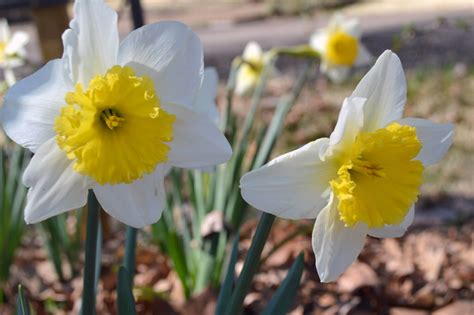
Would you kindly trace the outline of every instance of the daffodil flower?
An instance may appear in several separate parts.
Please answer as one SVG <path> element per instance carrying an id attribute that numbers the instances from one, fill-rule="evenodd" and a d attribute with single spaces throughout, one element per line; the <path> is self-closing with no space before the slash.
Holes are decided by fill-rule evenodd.
<path id="1" fill-rule="evenodd" d="M 359 26 L 358 20 L 354 18 L 348 18 L 340 14 L 335 14 L 330 21 L 327 27 L 318 30 L 311 36 L 310 43 L 313 49 L 317 51 L 321 56 L 321 72 L 326 73 L 329 78 L 335 82 L 339 83 L 346 79 L 349 74 L 351 67 L 367 65 L 372 62 L 372 56 L 360 41 L 361 33 Z"/>
<path id="2" fill-rule="evenodd" d="M 246 46 L 243 53 L 242 58 L 244 62 L 239 68 L 236 75 L 236 83 L 235 92 L 239 95 L 245 95 L 253 91 L 257 84 L 261 74 L 266 61 L 267 61 L 267 55 L 263 51 L 261 47 L 257 42 L 251 41 Z"/>
<path id="3" fill-rule="evenodd" d="M 176 22 L 162 22 L 145 26 L 132 32 L 120 43 L 117 26 L 117 14 L 100 0 L 77 0 L 74 6 L 75 17 L 63 36 L 64 52 L 61 59 L 52 60 L 35 73 L 14 85 L 7 93 L 1 115 L 3 126 L 10 138 L 35 153 L 23 176 L 24 185 L 30 187 L 25 210 L 26 223 L 35 223 L 71 209 L 85 206 L 89 188 L 93 190 L 104 210 L 117 219 L 133 227 L 139 228 L 158 221 L 164 208 L 165 196 L 163 177 L 167 165 L 186 168 L 201 168 L 226 162 L 231 154 L 230 145 L 220 131 L 207 117 L 192 110 L 201 87 L 203 68 L 202 44 L 196 34 L 183 24 Z"/>
<path id="4" fill-rule="evenodd" d="M 5 19 L 0 19 L 0 66 L 4 71 L 5 79 L 10 86 L 15 82 L 15 78 L 11 68 L 15 68 L 24 64 L 24 59 L 26 54 L 24 46 L 29 42 L 29 37 L 27 33 L 21 31 L 17 31 L 12 36 L 7 20 Z"/>
<path id="5" fill-rule="evenodd" d="M 400 60 L 393 52 L 385 51 L 373 67 L 360 82 L 351 96 L 345 99 L 335 129 L 329 138 L 321 138 L 293 151 L 276 158 L 264 166 L 243 176 L 240 183 L 243 199 L 256 208 L 285 219 L 316 219 L 313 232 L 312 243 L 316 258 L 316 267 L 322 282 L 334 281 L 357 257 L 362 249 L 367 234 L 376 237 L 401 237 L 412 222 L 414 215 L 414 203 L 417 199 L 425 168 L 441 159 L 447 151 L 452 142 L 453 128 L 452 124 L 439 124 L 416 118 L 402 118 L 406 97 L 406 84 Z"/>

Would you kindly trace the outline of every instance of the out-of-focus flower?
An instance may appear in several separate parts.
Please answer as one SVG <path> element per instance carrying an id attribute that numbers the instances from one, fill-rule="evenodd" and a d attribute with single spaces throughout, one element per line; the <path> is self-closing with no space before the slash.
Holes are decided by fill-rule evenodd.
<path id="1" fill-rule="evenodd" d="M 335 14 L 330 21 L 327 27 L 318 30 L 311 36 L 310 43 L 313 49 L 320 53 L 321 57 L 321 71 L 327 74 L 328 77 L 335 82 L 341 82 L 346 79 L 352 66 L 361 66 L 370 64 L 372 61 L 372 56 L 360 41 L 361 33 L 359 26 L 358 20 L 354 18 L 348 18 L 340 14 Z"/>
<path id="2" fill-rule="evenodd" d="M 13 85 L 15 82 L 15 77 L 12 71 L 12 68 L 20 66 L 24 64 L 24 59 L 26 54 L 25 47 L 29 40 L 29 37 L 27 33 L 21 31 L 17 31 L 12 36 L 7 20 L 5 19 L 0 19 L 0 68 L 2 68 L 4 72 L 5 79 L 8 85 Z"/>
<path id="3" fill-rule="evenodd" d="M 145 26 L 131 33 L 119 44 L 116 13 L 100 0 L 77 0 L 75 4 L 75 16 L 70 28 L 63 35 L 64 53 L 62 58 L 50 61 L 37 72 L 14 85 L 7 93 L 0 118 L 8 136 L 35 153 L 23 176 L 23 181 L 29 188 L 25 217 L 26 223 L 35 223 L 68 210 L 85 206 L 89 188 L 93 190 L 104 210 L 120 221 L 137 228 L 156 222 L 160 217 L 165 204 L 164 171 L 168 165 L 187 168 L 201 168 L 226 162 L 231 154 L 230 145 L 216 126 L 207 118 L 190 109 L 195 103 L 202 82 L 203 68 L 202 46 L 198 36 L 186 26 L 177 22 L 163 22 Z"/>
<path id="4" fill-rule="evenodd" d="M 251 41 L 246 46 L 243 53 L 242 58 L 244 62 L 239 68 L 236 77 L 236 85 L 235 92 L 239 95 L 245 95 L 250 93 L 253 91 L 257 84 L 267 59 L 267 55 L 263 51 L 259 44 L 257 42 Z"/>
<path id="5" fill-rule="evenodd" d="M 301 148 L 276 158 L 261 168 L 244 175 L 241 180 L 242 197 L 252 206 L 280 217 L 290 219 L 316 219 L 312 240 L 317 269 L 322 281 L 333 281 L 356 259 L 363 247 L 366 234 L 377 237 L 398 237 L 404 234 L 414 217 L 414 203 L 417 199 L 422 181 L 424 168 L 439 161 L 447 151 L 452 142 L 453 128 L 452 124 L 437 124 L 427 120 L 414 118 L 402 118 L 406 97 L 406 83 L 399 57 L 387 50 L 379 58 L 373 67 L 360 82 L 351 96 L 345 99 L 335 129 L 329 138 L 322 138 L 309 143 Z"/>

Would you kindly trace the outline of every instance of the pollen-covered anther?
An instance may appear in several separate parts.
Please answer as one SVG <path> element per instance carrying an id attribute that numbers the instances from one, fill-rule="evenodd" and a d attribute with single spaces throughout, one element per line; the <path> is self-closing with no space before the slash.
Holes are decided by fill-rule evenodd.
<path id="1" fill-rule="evenodd" d="M 114 110 L 110 109 L 107 109 L 101 112 L 101 118 L 109 129 L 112 130 L 117 127 L 121 126 L 125 120 L 125 119 L 119 116 Z"/>

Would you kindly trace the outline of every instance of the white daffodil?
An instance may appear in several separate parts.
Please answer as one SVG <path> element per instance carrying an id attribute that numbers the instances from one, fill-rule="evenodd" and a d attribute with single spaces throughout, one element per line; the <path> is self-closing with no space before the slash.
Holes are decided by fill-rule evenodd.
<path id="1" fill-rule="evenodd" d="M 242 58 L 244 62 L 239 68 L 236 75 L 236 83 L 235 92 L 239 95 L 245 95 L 250 93 L 253 91 L 257 84 L 261 74 L 267 58 L 261 47 L 257 42 L 251 41 L 246 46 L 243 53 Z"/>
<path id="2" fill-rule="evenodd" d="M 330 21 L 327 27 L 318 30 L 311 36 L 310 43 L 311 47 L 321 55 L 321 71 L 327 74 L 328 77 L 335 82 L 341 82 L 346 79 L 352 66 L 361 66 L 370 64 L 372 61 L 372 56 L 360 41 L 361 33 L 358 20 L 354 18 L 348 18 L 340 14 L 335 14 Z"/>
<path id="3" fill-rule="evenodd" d="M 196 34 L 183 24 L 176 22 L 162 22 L 145 26 L 130 33 L 120 44 L 117 26 L 117 14 L 100 0 L 77 0 L 74 7 L 75 17 L 63 35 L 64 53 L 61 59 L 52 60 L 37 72 L 14 85 L 6 94 L 1 116 L 2 125 L 9 137 L 35 153 L 23 176 L 24 184 L 29 187 L 25 216 L 26 223 L 35 223 L 71 209 L 85 206 L 89 188 L 93 190 L 104 210 L 117 219 L 131 226 L 139 228 L 158 221 L 164 208 L 165 197 L 163 177 L 168 164 L 178 167 L 197 168 L 215 165 L 227 161 L 231 154 L 230 145 L 216 126 L 209 119 L 191 110 L 201 85 L 203 70 L 202 44 Z"/>
<path id="4" fill-rule="evenodd" d="M 5 80 L 7 81 L 8 85 L 14 84 L 15 78 L 13 73 L 12 68 L 20 66 L 24 64 L 24 59 L 26 54 L 25 47 L 29 40 L 29 37 L 27 33 L 21 31 L 17 31 L 12 36 L 7 20 L 5 19 L 0 19 L 0 66 L 4 71 Z"/>
<path id="5" fill-rule="evenodd" d="M 241 180 L 242 197 L 250 204 L 256 208 L 286 219 L 316 219 L 312 240 L 317 270 L 323 282 L 333 281 L 356 259 L 363 247 L 366 234 L 377 237 L 398 237 L 404 234 L 414 217 L 414 203 L 417 199 L 422 181 L 424 168 L 439 161 L 447 151 L 452 142 L 453 128 L 452 124 L 437 124 L 424 119 L 402 118 L 406 97 L 406 83 L 399 57 L 387 50 L 379 58 L 376 63 L 358 85 L 352 95 L 345 99 L 335 129 L 329 138 L 323 138 L 309 143 L 301 148 L 278 157 L 261 168 L 244 175 Z"/>

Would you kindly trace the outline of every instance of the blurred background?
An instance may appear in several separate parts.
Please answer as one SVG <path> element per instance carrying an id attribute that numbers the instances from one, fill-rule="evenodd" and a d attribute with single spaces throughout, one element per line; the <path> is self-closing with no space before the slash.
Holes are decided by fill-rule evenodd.
<path id="1" fill-rule="evenodd" d="M 258 314 L 281 282 L 291 264 L 300 251 L 305 252 L 305 271 L 291 314 L 370 314 L 415 315 L 474 314 L 474 170 L 474 2 L 470 0 L 292 0 L 140 0 L 145 24 L 166 20 L 179 20 L 189 25 L 201 38 L 204 47 L 205 65 L 217 68 L 221 81 L 218 97 L 218 106 L 225 102 L 224 88 L 233 58 L 241 54 L 247 42 L 254 39 L 265 49 L 307 43 L 313 31 L 325 25 L 335 11 L 359 18 L 363 32 L 362 41 L 375 57 L 390 48 L 400 56 L 407 76 L 408 90 L 407 116 L 428 118 L 438 122 L 450 122 L 455 124 L 454 144 L 445 159 L 438 165 L 428 169 L 414 223 L 403 238 L 381 240 L 369 238 L 359 259 L 334 284 L 320 285 L 315 269 L 311 245 L 312 222 L 276 221 L 264 253 L 262 266 L 245 301 L 245 314 Z M 0 314 L 12 314 L 16 285 L 22 282 L 36 314 L 67 314 L 76 312 L 82 284 L 74 269 L 54 260 L 54 251 L 72 261 L 80 258 L 81 221 L 75 217 L 66 217 L 63 221 L 50 223 L 62 225 L 67 228 L 57 228 L 44 226 L 23 228 L 10 265 L 0 282 L 4 287 L 0 308 Z M 218 292 L 210 286 L 186 298 L 177 276 L 160 247 L 144 233 L 139 241 L 136 282 L 139 314 L 212 314 Z M 62 55 L 61 35 L 72 15 L 72 2 L 59 0 L 0 0 L 0 17 L 7 18 L 13 32 L 21 30 L 30 34 L 26 64 L 14 70 L 18 79 L 30 74 L 48 60 Z M 287 116 L 283 133 L 278 139 L 272 155 L 284 153 L 332 132 L 342 102 L 369 68 L 355 70 L 351 79 L 340 85 L 333 84 L 323 77 L 313 77 Z M 98 295 L 99 314 L 115 314 L 114 305 L 117 267 L 123 254 L 123 231 L 111 225 L 104 227 L 102 271 Z M 277 64 L 278 74 L 271 78 L 257 114 L 256 133 L 260 122 L 268 122 L 275 108 L 276 98 L 289 91 L 302 64 L 292 59 L 281 58 Z M 135 27 L 131 2 L 124 0 L 105 1 L 119 12 L 119 29 L 122 38 Z M 250 211 L 242 226 L 237 273 L 241 267 L 258 217 L 258 211 Z M 233 107 L 236 115 L 244 119 L 249 106 L 249 98 L 236 97 Z M 8 242 L 10 237 L 3 226 L 3 242 Z M 0 143 L 5 142 L 4 134 L 0 134 Z M 139 21 L 141 15 L 135 15 L 135 22 Z"/>

